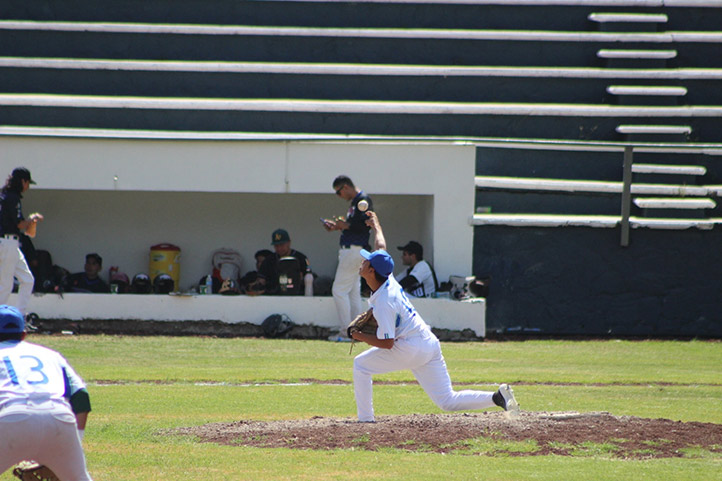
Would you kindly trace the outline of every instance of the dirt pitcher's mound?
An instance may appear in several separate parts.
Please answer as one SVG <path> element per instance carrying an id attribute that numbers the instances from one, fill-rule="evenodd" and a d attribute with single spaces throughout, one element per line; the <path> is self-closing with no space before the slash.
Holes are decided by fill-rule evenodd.
<path id="1" fill-rule="evenodd" d="M 647 419 L 628 416 L 615 416 L 608 413 L 546 412 L 522 412 L 518 418 L 510 418 L 503 412 L 494 413 L 426 415 L 382 416 L 374 423 L 360 423 L 347 419 L 317 417 L 306 420 L 264 422 L 254 421 L 241 421 L 230 423 L 215 423 L 202 426 L 176 429 L 171 433 L 197 436 L 202 441 L 222 444 L 303 449 L 365 449 L 394 448 L 406 450 L 448 453 L 521 456 L 550 454 L 584 456 L 607 456 L 628 458 L 676 457 L 710 455 L 722 458 L 722 425 L 696 422 L 677 422 L 665 419 Z"/>

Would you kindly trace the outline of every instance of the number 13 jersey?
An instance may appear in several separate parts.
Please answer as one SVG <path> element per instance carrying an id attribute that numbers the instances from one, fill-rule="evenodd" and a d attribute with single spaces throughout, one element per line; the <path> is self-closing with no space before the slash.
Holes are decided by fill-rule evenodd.
<path id="1" fill-rule="evenodd" d="M 28 409 L 70 410 L 69 399 L 77 391 L 85 388 L 85 384 L 62 355 L 57 352 L 42 346 L 22 341 L 0 341 L 0 416 L 13 412 L 21 412 Z"/>

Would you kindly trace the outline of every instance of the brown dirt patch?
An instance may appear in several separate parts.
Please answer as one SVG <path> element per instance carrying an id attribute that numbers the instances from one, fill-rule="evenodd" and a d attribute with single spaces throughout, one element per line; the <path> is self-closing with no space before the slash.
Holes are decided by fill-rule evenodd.
<path id="1" fill-rule="evenodd" d="M 228 423 L 215 423 L 196 427 L 180 428 L 166 433 L 197 436 L 202 442 L 270 448 L 315 449 L 354 449 L 377 450 L 385 448 L 443 453 L 519 456 L 540 455 L 598 456 L 639 459 L 709 455 L 722 458 L 722 425 L 696 422 L 681 422 L 664 419 L 649 419 L 627 416 L 615 416 L 608 413 L 544 412 L 522 412 L 518 418 L 512 419 L 502 412 L 487 412 L 474 414 L 379 416 L 376 423 L 358 423 L 352 419 L 316 417 L 305 420 L 263 422 L 246 420 Z"/>

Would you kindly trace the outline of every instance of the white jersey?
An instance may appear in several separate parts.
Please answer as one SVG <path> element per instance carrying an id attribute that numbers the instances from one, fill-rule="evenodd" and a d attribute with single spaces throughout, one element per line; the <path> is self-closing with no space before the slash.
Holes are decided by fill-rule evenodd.
<path id="1" fill-rule="evenodd" d="M 435 284 L 434 279 L 430 265 L 426 261 L 421 260 L 414 266 L 405 270 L 399 274 L 397 280 L 400 281 L 408 276 L 413 276 L 420 283 L 419 287 L 410 292 L 410 295 L 417 297 L 430 297 L 435 291 Z"/>
<path id="2" fill-rule="evenodd" d="M 393 275 L 389 275 L 387 281 L 369 298 L 369 302 L 379 326 L 377 330 L 377 339 L 401 339 L 430 332 L 430 328 L 423 320 L 408 299 L 405 293 Z"/>
<path id="3" fill-rule="evenodd" d="M 38 345 L 22 341 L 0 341 L 0 415 L 13 411 L 36 407 L 55 410 L 71 410 L 68 400 L 78 390 L 85 388 L 85 384 L 61 354 L 55 351 Z"/>

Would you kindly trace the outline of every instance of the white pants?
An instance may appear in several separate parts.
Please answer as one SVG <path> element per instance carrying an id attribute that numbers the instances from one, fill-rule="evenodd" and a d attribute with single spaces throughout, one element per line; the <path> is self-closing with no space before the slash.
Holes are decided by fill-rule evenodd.
<path id="1" fill-rule="evenodd" d="M 16 306 L 21 313 L 25 314 L 30 296 L 31 296 L 34 284 L 34 278 L 20 249 L 18 240 L 8 239 L 0 236 L 0 304 L 7 304 L 7 301 L 13 289 L 14 277 L 18 278 L 19 284 Z"/>
<path id="2" fill-rule="evenodd" d="M 429 332 L 426 336 L 415 336 L 411 338 L 396 340 L 392 349 L 382 349 L 373 347 L 355 357 L 353 369 L 354 389 L 359 421 L 369 422 L 374 420 L 372 393 L 372 375 L 407 369 L 410 369 L 423 389 L 436 405 L 446 411 L 473 410 L 484 409 L 495 406 L 492 397 L 494 392 L 474 391 L 470 390 L 454 391 L 440 347 L 438 339 Z"/>
<path id="3" fill-rule="evenodd" d="M 362 312 L 362 304 L 360 290 L 360 280 L 359 269 L 363 259 L 360 255 L 361 246 L 352 246 L 349 248 L 340 248 L 338 258 L 338 264 L 332 289 L 332 294 L 335 302 L 339 320 L 339 331 L 345 336 L 346 329 L 352 319 Z"/>
<path id="4" fill-rule="evenodd" d="M 32 460 L 49 467 L 63 481 L 92 481 L 88 472 L 74 416 L 69 412 L 63 415 L 47 411 L 39 411 L 31 414 L 13 414 L 0 416 L 0 475 L 19 462 L 25 460 Z"/>

